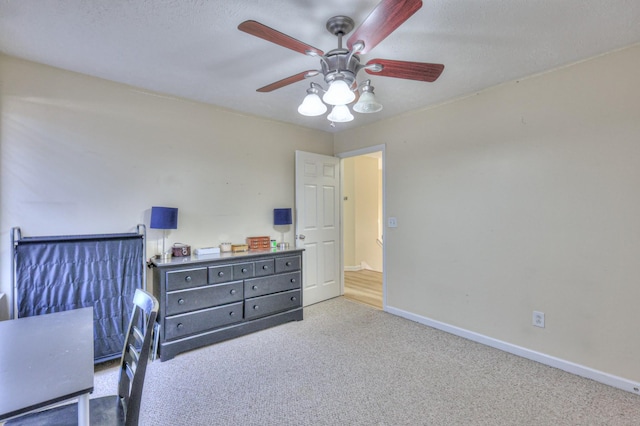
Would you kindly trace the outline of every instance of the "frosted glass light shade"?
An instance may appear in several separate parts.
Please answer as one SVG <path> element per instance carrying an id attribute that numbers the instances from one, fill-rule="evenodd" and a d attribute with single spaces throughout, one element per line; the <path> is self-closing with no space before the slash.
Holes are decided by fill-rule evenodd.
<path id="1" fill-rule="evenodd" d="M 358 102 L 353 106 L 353 110 L 359 113 L 374 113 L 379 111 L 383 109 L 383 106 L 376 100 L 375 96 L 372 92 L 364 91 L 360 97 Z"/>
<path id="2" fill-rule="evenodd" d="M 349 86 L 345 81 L 340 79 L 336 79 L 330 83 L 329 89 L 327 91 L 323 96 L 322 100 L 326 103 L 330 105 L 345 105 L 351 103 L 355 98 L 355 93 L 351 90 Z"/>
<path id="3" fill-rule="evenodd" d="M 327 117 L 328 120 L 334 122 L 347 122 L 351 121 L 355 118 L 351 113 L 346 105 L 337 105 L 332 108 L 331 113 Z"/>
<path id="4" fill-rule="evenodd" d="M 327 107 L 322 101 L 318 95 L 314 93 L 311 93 L 306 95 L 303 101 L 298 108 L 298 112 L 302 115 L 309 116 L 316 116 L 324 114 L 327 110 Z"/>

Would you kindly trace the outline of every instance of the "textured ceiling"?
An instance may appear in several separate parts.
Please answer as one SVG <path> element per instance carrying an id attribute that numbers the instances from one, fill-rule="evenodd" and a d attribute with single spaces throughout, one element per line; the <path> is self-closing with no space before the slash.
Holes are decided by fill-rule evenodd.
<path id="1" fill-rule="evenodd" d="M 436 82 L 428 83 L 376 76 L 370 77 L 384 109 L 378 114 L 354 114 L 356 120 L 331 127 L 325 117 L 303 117 L 296 112 L 310 81 L 324 84 L 321 75 L 268 93 L 256 93 L 257 88 L 305 70 L 319 68 L 319 61 L 239 31 L 236 26 L 246 19 L 253 19 L 327 52 L 337 46 L 337 38 L 325 30 L 326 19 L 335 15 L 348 15 L 359 25 L 377 4 L 376 0 L 0 0 L 0 51 L 9 55 L 138 87 L 145 90 L 187 98 L 251 114 L 331 132 L 358 126 L 402 113 L 468 95 L 501 83 L 519 79 L 640 42 L 640 0 L 425 0 L 422 8 L 398 29 L 362 58 L 362 62 L 375 58 L 442 63 L 446 69 Z M 363 71 L 357 81 L 369 77 Z"/>

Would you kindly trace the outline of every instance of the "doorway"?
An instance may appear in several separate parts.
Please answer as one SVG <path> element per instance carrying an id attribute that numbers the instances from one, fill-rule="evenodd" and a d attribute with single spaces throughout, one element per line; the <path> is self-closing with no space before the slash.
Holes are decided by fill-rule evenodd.
<path id="1" fill-rule="evenodd" d="M 384 310 L 384 225 L 384 145 L 363 150 L 338 155 L 341 159 L 342 171 L 343 275 L 343 297 Z"/>

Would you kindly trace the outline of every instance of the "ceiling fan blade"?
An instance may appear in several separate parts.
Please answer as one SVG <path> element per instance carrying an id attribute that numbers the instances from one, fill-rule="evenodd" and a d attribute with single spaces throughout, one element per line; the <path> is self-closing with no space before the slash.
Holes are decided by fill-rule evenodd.
<path id="1" fill-rule="evenodd" d="M 318 70 L 309 70 L 291 76 L 257 89 L 258 92 L 270 92 L 274 90 L 278 89 L 296 82 L 304 80 L 305 78 L 314 76 L 318 74 Z"/>
<path id="2" fill-rule="evenodd" d="M 352 49 L 353 45 L 358 41 L 364 41 L 364 48 L 359 52 L 365 54 L 371 50 L 422 7 L 422 0 L 382 0 L 374 9 L 365 20 L 348 39 L 347 44 L 348 48 Z"/>
<path id="3" fill-rule="evenodd" d="M 324 55 L 324 52 L 314 47 L 304 43 L 254 20 L 248 20 L 241 23 L 238 27 L 239 30 L 295 51 L 306 55 L 308 51 L 313 52 L 321 56 Z"/>
<path id="4" fill-rule="evenodd" d="M 441 74 L 444 69 L 444 65 L 440 64 L 401 61 L 380 59 L 371 59 L 366 66 L 377 64 L 382 65 L 382 70 L 377 72 L 372 69 L 364 68 L 368 74 L 414 80 L 429 82 L 435 81 Z"/>

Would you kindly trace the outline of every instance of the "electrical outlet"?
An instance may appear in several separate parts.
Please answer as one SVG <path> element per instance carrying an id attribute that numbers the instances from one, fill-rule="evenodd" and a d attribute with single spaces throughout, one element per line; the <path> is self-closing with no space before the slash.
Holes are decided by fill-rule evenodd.
<path id="1" fill-rule="evenodd" d="M 542 312 L 537 311 L 533 311 L 532 324 L 532 325 L 537 327 L 544 328 L 545 326 L 545 314 Z"/>
<path id="2" fill-rule="evenodd" d="M 398 226 L 397 218 L 395 217 L 389 217 L 388 220 L 388 227 L 390 228 L 394 228 Z"/>

